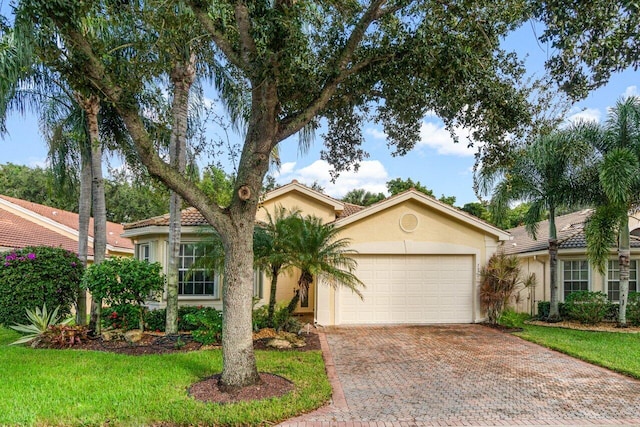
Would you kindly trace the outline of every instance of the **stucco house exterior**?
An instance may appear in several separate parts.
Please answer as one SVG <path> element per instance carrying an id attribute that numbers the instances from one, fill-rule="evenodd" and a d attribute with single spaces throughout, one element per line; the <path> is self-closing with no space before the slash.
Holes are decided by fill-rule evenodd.
<path id="1" fill-rule="evenodd" d="M 297 208 L 305 215 L 312 214 L 340 228 L 340 237 L 350 239 L 358 265 L 356 274 L 365 284 L 364 301 L 348 289 L 334 289 L 322 283 L 313 283 L 307 300 L 301 301 L 296 313 L 311 316 L 320 325 L 375 324 L 469 323 L 484 320 L 478 298 L 479 270 L 504 241 L 510 239 L 510 234 L 475 217 L 414 190 L 409 190 L 368 207 L 357 206 L 337 200 L 294 181 L 264 195 L 256 220 L 265 221 L 267 212 L 273 213 L 276 207 Z M 137 258 L 166 263 L 168 242 L 168 214 L 125 225 L 124 237 L 134 240 Z M 221 281 L 218 276 L 208 277 L 205 272 L 197 272 L 180 283 L 180 303 L 187 305 L 206 305 L 221 309 Z M 181 269 L 186 271 L 197 255 L 194 243 L 205 237 L 206 223 L 196 210 L 191 208 L 183 211 L 182 232 Z M 277 301 L 287 302 L 293 297 L 297 276 L 293 274 L 279 278 Z M 254 284 L 254 293 L 261 303 L 267 303 L 269 281 L 258 272 Z M 159 307 L 166 303 L 162 300 L 155 303 Z"/>
<path id="2" fill-rule="evenodd" d="M 563 301 L 573 291 L 583 290 L 604 292 L 612 302 L 617 302 L 619 297 L 619 269 L 616 248 L 612 248 L 605 274 L 601 274 L 587 259 L 586 240 L 584 230 L 585 224 L 592 212 L 591 208 L 556 217 L 558 244 L 557 280 L 559 291 L 559 300 Z M 526 273 L 535 273 L 538 286 L 521 292 L 517 310 L 536 315 L 537 301 L 550 301 L 550 279 L 548 245 L 548 219 L 538 224 L 537 240 L 532 239 L 523 226 L 507 230 L 513 236 L 513 240 L 502 242 L 505 254 L 513 254 L 519 257 L 522 269 Z M 638 291 L 638 271 L 640 255 L 640 220 L 630 215 L 629 222 L 631 233 L 631 257 L 629 290 Z"/>
<path id="3" fill-rule="evenodd" d="M 0 194 L 0 251 L 4 251 L 32 246 L 43 246 L 60 247 L 74 253 L 78 253 L 78 214 L 7 196 Z M 127 238 L 121 236 L 124 230 L 121 224 L 107 222 L 107 256 L 133 256 L 133 242 Z M 91 219 L 89 230 L 89 242 L 88 255 L 89 261 L 93 261 L 93 219 Z"/>

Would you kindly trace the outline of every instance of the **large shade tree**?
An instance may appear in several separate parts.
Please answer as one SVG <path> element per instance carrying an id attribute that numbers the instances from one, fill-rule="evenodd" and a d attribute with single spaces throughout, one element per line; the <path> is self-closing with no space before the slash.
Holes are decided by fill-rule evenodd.
<path id="1" fill-rule="evenodd" d="M 419 139 L 420 121 L 427 112 L 433 111 L 451 128 L 464 125 L 474 130 L 474 138 L 490 144 L 500 142 L 507 132 L 516 132 L 519 125 L 529 123 L 526 93 L 516 89 L 524 68 L 517 58 L 499 49 L 502 37 L 528 19 L 530 10 L 525 0 L 503 0 L 487 2 L 457 2 L 380 0 L 364 1 L 212 1 L 160 2 L 151 0 L 138 2 L 21 0 L 17 3 L 17 18 L 35 39 L 33 46 L 44 64 L 65 76 L 75 90 L 95 89 L 119 112 L 132 137 L 139 158 L 149 171 L 200 211 L 219 234 L 225 247 L 223 354 L 222 387 L 234 388 L 259 382 L 251 340 L 252 254 L 253 225 L 263 180 L 268 169 L 270 152 L 282 141 L 298 133 L 305 140 L 325 118 L 327 125 L 323 155 L 339 173 L 364 158 L 362 124 L 373 119 L 383 126 L 395 154 L 406 154 Z M 246 127 L 231 204 L 221 207 L 158 155 L 158 150 L 142 122 L 146 111 L 141 107 L 139 94 L 150 81 L 170 70 L 158 66 L 157 58 L 148 52 L 160 32 L 169 39 L 180 35 L 160 30 L 163 22 L 173 19 L 174 5 L 187 4 L 193 25 L 207 42 L 211 56 L 231 83 L 216 82 L 228 107 L 247 99 L 250 110 L 243 117 Z M 112 28 L 108 38 L 88 25 L 97 21 Z M 165 14 L 149 20 L 148 14 Z"/>
<path id="2" fill-rule="evenodd" d="M 533 239 L 537 238 L 538 224 L 544 217 L 548 217 L 548 242 L 550 273 L 550 296 L 551 306 L 549 314 L 549 321 L 559 320 L 559 296 L 557 280 L 557 257 L 558 245 L 555 221 L 557 210 L 561 207 L 577 203 L 578 188 L 582 178 L 582 166 L 588 161 L 589 145 L 576 138 L 573 130 L 560 130 L 537 137 L 533 142 L 513 151 L 511 161 L 500 164 L 498 167 L 485 165 L 478 170 L 477 176 L 482 193 L 491 195 L 490 208 L 493 220 L 500 223 L 509 210 L 509 205 L 516 202 L 528 202 L 524 218 L 526 229 Z"/>
<path id="3" fill-rule="evenodd" d="M 619 272 L 619 301 L 620 307 L 618 321 L 620 326 L 626 326 L 626 309 L 629 289 L 630 247 L 629 213 L 640 205 L 640 97 L 630 97 L 618 102 L 610 112 L 603 126 L 592 128 L 592 132 L 583 132 L 585 139 L 592 143 L 600 158 L 597 164 L 597 181 L 592 184 L 601 189 L 601 195 L 595 199 L 596 208 L 587 225 L 586 232 L 589 258 L 600 271 L 604 274 L 611 248 L 615 246 L 617 239 Z"/>

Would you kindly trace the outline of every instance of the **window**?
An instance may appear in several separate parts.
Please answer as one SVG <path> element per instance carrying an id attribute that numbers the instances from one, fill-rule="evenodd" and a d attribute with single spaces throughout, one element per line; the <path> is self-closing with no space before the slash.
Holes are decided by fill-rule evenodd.
<path id="1" fill-rule="evenodd" d="M 607 283 L 608 297 L 610 301 L 619 301 L 620 295 L 620 284 L 619 280 L 620 278 L 619 261 L 617 260 L 609 260 L 608 265 L 608 281 Z M 637 292 L 637 260 L 631 260 L 629 268 L 629 292 Z"/>
<path id="2" fill-rule="evenodd" d="M 138 260 L 142 261 L 146 261 L 150 262 L 150 245 L 149 243 L 146 243 L 142 244 L 137 244 L 136 247 L 136 256 Z"/>
<path id="3" fill-rule="evenodd" d="M 218 293 L 219 275 L 209 273 L 205 268 L 191 268 L 197 259 L 205 255 L 203 248 L 193 243 L 180 244 L 178 272 L 178 294 L 184 296 L 208 296 L 218 298 Z"/>
<path id="4" fill-rule="evenodd" d="M 585 260 L 572 260 L 563 262 L 563 279 L 564 299 L 573 292 L 587 290 L 589 289 L 589 279 L 588 262 Z"/>

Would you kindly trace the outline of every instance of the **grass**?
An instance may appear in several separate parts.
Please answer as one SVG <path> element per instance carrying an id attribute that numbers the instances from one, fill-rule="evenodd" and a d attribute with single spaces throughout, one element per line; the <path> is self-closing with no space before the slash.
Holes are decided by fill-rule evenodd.
<path id="1" fill-rule="evenodd" d="M 583 331 L 523 324 L 524 331 L 514 334 L 524 339 L 561 352 L 585 361 L 640 379 L 640 359 L 638 355 L 640 351 L 640 334 L 631 333 L 601 332 Z"/>
<path id="2" fill-rule="evenodd" d="M 282 397 L 253 402 L 222 405 L 198 402 L 187 395 L 188 386 L 222 370 L 222 358 L 220 350 L 202 351 L 162 355 L 130 356 L 102 352 L 67 350 L 36 350 L 26 347 L 6 345 L 19 337 L 17 333 L 0 327 L 0 425 L 143 425 L 154 424 L 197 425 L 253 425 L 270 424 L 319 407 L 330 398 L 331 391 L 320 352 L 256 352 L 258 370 L 284 376 L 297 386 L 294 391 Z"/>

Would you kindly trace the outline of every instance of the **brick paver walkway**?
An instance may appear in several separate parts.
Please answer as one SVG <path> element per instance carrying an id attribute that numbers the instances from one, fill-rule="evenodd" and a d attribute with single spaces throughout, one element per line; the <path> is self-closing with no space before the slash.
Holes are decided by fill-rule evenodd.
<path id="1" fill-rule="evenodd" d="M 328 373 L 335 387 L 332 405 L 280 424 L 284 426 L 308 427 L 477 425 L 607 425 L 617 424 L 640 425 L 640 382 L 479 325 L 449 325 L 445 326 L 405 326 L 336 328 L 328 329 L 325 336 L 331 350 L 326 352 Z"/>

